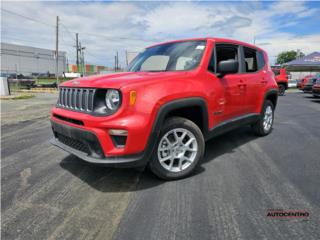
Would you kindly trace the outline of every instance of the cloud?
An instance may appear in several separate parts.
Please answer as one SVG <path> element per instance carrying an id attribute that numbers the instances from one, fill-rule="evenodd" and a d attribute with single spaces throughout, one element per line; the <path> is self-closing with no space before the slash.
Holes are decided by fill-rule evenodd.
<path id="1" fill-rule="evenodd" d="M 3 41 L 32 46 L 54 49 L 55 39 L 55 19 L 58 14 L 60 18 L 60 49 L 66 51 L 70 62 L 75 62 L 75 32 L 78 32 L 82 45 L 86 47 L 85 56 L 88 63 L 100 64 L 112 66 L 115 52 L 119 51 L 122 65 L 125 64 L 124 51 L 138 51 L 144 47 L 159 42 L 181 38 L 210 36 L 225 37 L 251 42 L 255 39 L 257 44 L 262 43 L 261 47 L 267 49 L 272 59 L 280 51 L 292 49 L 300 49 L 306 53 L 317 50 L 320 31 L 315 29 L 313 34 L 299 36 L 299 32 L 295 31 L 295 27 L 308 22 L 314 21 L 315 16 L 320 15 L 319 7 L 311 7 L 305 2 L 300 1 L 290 2 L 286 1 L 274 2 L 99 2 L 80 2 L 72 1 L 70 2 L 2 2 L 3 8 L 40 21 L 41 23 L 25 19 L 9 13 L 2 12 L 1 32 Z"/>

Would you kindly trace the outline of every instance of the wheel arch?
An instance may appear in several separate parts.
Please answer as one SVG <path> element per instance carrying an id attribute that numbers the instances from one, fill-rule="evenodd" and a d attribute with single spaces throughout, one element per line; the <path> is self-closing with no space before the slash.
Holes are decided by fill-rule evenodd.
<path id="1" fill-rule="evenodd" d="M 278 97 L 278 91 L 274 89 L 267 91 L 264 97 L 264 103 L 266 100 L 270 100 L 273 103 L 274 107 L 275 108 L 276 108 Z"/>
<path id="2" fill-rule="evenodd" d="M 153 128 L 154 131 L 159 131 L 159 130 L 166 119 L 173 116 L 182 117 L 186 118 L 192 121 L 199 127 L 205 137 L 208 133 L 208 108 L 205 99 L 198 97 L 191 97 L 187 98 L 179 99 L 168 102 L 161 106 L 157 113 Z"/>

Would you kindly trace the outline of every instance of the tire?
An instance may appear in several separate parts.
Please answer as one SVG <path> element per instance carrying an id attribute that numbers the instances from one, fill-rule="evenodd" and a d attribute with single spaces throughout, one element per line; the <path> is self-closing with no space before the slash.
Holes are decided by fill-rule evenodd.
<path id="1" fill-rule="evenodd" d="M 282 84 L 280 84 L 279 87 L 279 96 L 284 96 L 285 92 L 285 90 L 286 90 L 284 85 Z"/>
<path id="2" fill-rule="evenodd" d="M 256 123 L 252 125 L 253 130 L 256 135 L 261 136 L 265 136 L 269 134 L 272 130 L 272 128 L 274 120 L 274 107 L 273 103 L 269 100 L 265 100 L 262 110 L 260 114 L 259 119 Z M 270 109 L 271 111 L 271 116 L 270 113 Z M 267 126 L 265 125 L 266 123 L 267 125 Z"/>
<path id="3" fill-rule="evenodd" d="M 150 170 L 158 177 L 165 180 L 174 180 L 184 178 L 190 175 L 195 169 L 203 157 L 205 148 L 205 143 L 203 135 L 201 131 L 197 125 L 191 121 L 187 119 L 179 117 L 173 117 L 167 119 L 161 129 L 160 134 L 153 152 L 151 162 L 150 160 L 149 166 Z"/>

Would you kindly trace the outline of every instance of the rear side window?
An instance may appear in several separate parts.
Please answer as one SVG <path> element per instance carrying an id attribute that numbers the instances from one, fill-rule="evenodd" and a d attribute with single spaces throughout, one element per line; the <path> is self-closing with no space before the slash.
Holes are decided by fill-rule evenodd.
<path id="1" fill-rule="evenodd" d="M 245 71 L 248 72 L 256 72 L 258 70 L 257 55 L 256 50 L 245 47 L 244 46 L 244 50 L 245 66 Z"/>
<path id="2" fill-rule="evenodd" d="M 258 68 L 259 70 L 263 68 L 265 65 L 265 61 L 263 52 L 259 51 L 257 52 L 258 58 Z M 280 73 L 280 70 L 275 70 L 275 71 L 279 71 L 278 73 L 275 72 L 275 75 L 279 75 Z"/>

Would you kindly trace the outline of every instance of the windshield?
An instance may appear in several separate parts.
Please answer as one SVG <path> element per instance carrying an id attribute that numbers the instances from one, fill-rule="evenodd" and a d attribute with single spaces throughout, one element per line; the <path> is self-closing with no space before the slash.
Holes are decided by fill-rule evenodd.
<path id="1" fill-rule="evenodd" d="M 132 72 L 151 72 L 174 71 L 181 71 L 190 70 L 196 68 L 199 64 L 202 58 L 204 50 L 206 45 L 206 41 L 202 40 L 203 41 L 190 41 L 170 43 L 160 45 L 148 48 L 137 56 L 128 66 L 127 71 Z"/>
<path id="2" fill-rule="evenodd" d="M 279 75 L 280 75 L 280 70 L 278 69 L 272 69 L 272 70 L 276 76 Z"/>

